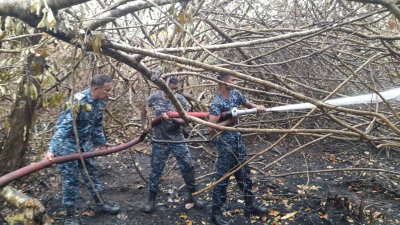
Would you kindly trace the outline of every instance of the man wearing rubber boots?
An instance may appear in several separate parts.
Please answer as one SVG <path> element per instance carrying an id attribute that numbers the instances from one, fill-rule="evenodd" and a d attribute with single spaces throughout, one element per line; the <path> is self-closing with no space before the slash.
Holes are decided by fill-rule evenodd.
<path id="1" fill-rule="evenodd" d="M 91 81 L 90 88 L 75 94 L 73 103 L 67 104 L 67 108 L 60 116 L 55 127 L 55 131 L 50 143 L 49 149 L 44 158 L 52 161 L 54 156 L 61 156 L 74 154 L 80 151 L 84 152 L 93 150 L 93 146 L 102 149 L 106 149 L 106 139 L 104 135 L 102 126 L 103 112 L 105 108 L 105 101 L 110 95 L 113 85 L 112 79 L 106 75 L 95 75 Z M 63 197 L 62 202 L 66 210 L 66 216 L 65 225 L 78 225 L 82 224 L 80 220 L 79 212 L 76 208 L 79 197 L 79 176 L 81 176 L 96 203 L 94 209 L 96 213 L 118 214 L 121 209 L 117 206 L 106 204 L 101 196 L 102 186 L 99 180 L 94 159 L 85 159 L 85 166 L 79 160 L 58 164 L 58 169 L 61 176 Z M 77 136 L 79 140 L 79 145 L 77 145 L 73 124 L 73 120 L 76 120 Z M 86 167 L 88 174 L 85 173 L 84 166 Z"/>
<path id="2" fill-rule="evenodd" d="M 163 119 L 161 123 L 152 128 L 152 143 L 151 170 L 149 177 L 149 195 L 148 202 L 143 206 L 142 211 L 146 213 L 152 213 L 155 211 L 156 199 L 161 176 L 163 172 L 169 153 L 172 152 L 177 160 L 178 165 L 186 186 L 184 194 L 185 203 L 194 203 L 194 207 L 199 208 L 204 208 L 205 203 L 199 199 L 196 198 L 191 194 L 196 191 L 195 172 L 190 152 L 184 138 L 181 126 L 186 123 L 180 118 L 169 118 L 166 112 L 171 111 L 176 111 L 175 107 L 171 102 L 168 96 L 162 91 L 158 91 L 147 99 L 147 106 L 154 111 L 156 117 L 162 116 Z M 179 80 L 175 77 L 171 77 L 167 82 L 169 87 L 186 112 L 190 109 L 189 104 L 183 96 L 176 92 L 179 85 Z M 148 113 L 145 105 L 142 110 L 142 123 L 145 124 L 145 115 Z"/>
<path id="3" fill-rule="evenodd" d="M 222 84 L 220 83 L 218 87 L 218 92 L 211 105 L 210 108 L 209 122 L 215 123 L 222 126 L 234 126 L 237 122 L 237 118 L 232 118 L 224 121 L 220 121 L 222 111 L 223 112 L 230 111 L 234 108 L 238 108 L 243 105 L 247 108 L 256 108 L 258 112 L 265 112 L 265 107 L 261 105 L 256 105 L 248 101 L 240 91 L 231 88 L 229 84 L 235 84 L 233 77 L 223 74 L 218 76 L 218 80 L 225 82 Z M 218 138 L 215 143 L 218 153 L 218 158 L 216 164 L 216 180 L 218 180 L 234 168 L 244 161 L 247 156 L 247 152 L 243 143 L 241 134 L 239 132 L 223 131 Z M 234 173 L 237 183 L 244 196 L 245 204 L 245 208 L 244 212 L 246 217 L 251 217 L 251 215 L 264 215 L 267 213 L 267 209 L 259 206 L 255 203 L 255 198 L 252 189 L 252 181 L 249 176 L 249 168 L 246 165 Z M 215 186 L 212 197 L 213 201 L 211 221 L 217 225 L 229 225 L 229 222 L 224 219 L 222 212 L 222 207 L 227 198 L 227 188 L 229 181 L 229 177 L 224 180 Z M 210 128 L 211 132 L 215 130 Z"/>

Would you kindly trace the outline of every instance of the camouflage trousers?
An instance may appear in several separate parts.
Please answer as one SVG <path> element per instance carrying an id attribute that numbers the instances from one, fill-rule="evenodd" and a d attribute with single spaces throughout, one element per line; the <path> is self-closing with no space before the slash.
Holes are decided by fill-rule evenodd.
<path id="1" fill-rule="evenodd" d="M 163 172 L 164 168 L 170 152 L 174 154 L 181 173 L 186 185 L 187 191 L 191 192 L 195 192 L 196 188 L 195 177 L 195 173 L 190 152 L 188 148 L 187 144 L 179 143 L 153 143 L 152 146 L 151 171 L 149 175 L 149 188 L 150 194 L 156 195 L 157 194 L 161 176 Z"/>
<path id="2" fill-rule="evenodd" d="M 57 165 L 62 181 L 62 191 L 63 195 L 62 202 L 65 208 L 71 208 L 75 207 L 79 198 L 80 194 L 80 184 L 79 177 L 81 176 L 87 187 L 92 197 L 96 199 L 96 195 L 84 171 L 82 164 L 78 159 L 73 161 L 64 163 Z M 85 164 L 87 168 L 90 177 L 94 184 L 96 191 L 100 193 L 102 190 L 102 186 L 98 178 L 98 172 L 96 168 L 95 161 L 94 159 L 85 159 Z"/>
<path id="3" fill-rule="evenodd" d="M 240 133 L 234 132 L 230 132 L 228 133 L 224 133 L 216 140 L 215 145 L 217 149 L 218 153 L 218 158 L 216 164 L 216 180 L 218 180 L 237 166 L 247 157 L 247 152 L 243 143 Z M 254 194 L 252 190 L 252 185 L 253 183 L 249 176 L 249 166 L 245 166 L 233 174 L 236 180 L 239 188 L 243 194 L 246 205 L 250 207 L 253 204 Z M 227 198 L 227 189 L 229 182 L 229 177 L 218 184 L 215 187 L 213 191 L 213 197 L 212 195 L 213 203 L 212 209 L 214 213 L 215 212 L 220 211 Z"/>

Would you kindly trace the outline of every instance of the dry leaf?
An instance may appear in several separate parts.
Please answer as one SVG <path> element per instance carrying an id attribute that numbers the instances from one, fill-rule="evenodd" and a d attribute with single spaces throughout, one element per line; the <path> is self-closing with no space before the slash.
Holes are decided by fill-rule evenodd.
<path id="1" fill-rule="evenodd" d="M 180 219 L 185 220 L 189 217 L 185 214 L 181 214 L 179 217 Z"/>
<path id="2" fill-rule="evenodd" d="M 397 23 L 396 18 L 393 14 L 392 17 L 389 19 L 388 24 L 388 29 L 393 30 L 397 28 Z"/>
<path id="3" fill-rule="evenodd" d="M 284 220 L 292 218 L 297 214 L 296 210 L 295 212 L 289 213 L 282 217 L 281 216 L 281 220 Z"/>
<path id="4" fill-rule="evenodd" d="M 185 203 L 185 208 L 189 210 L 190 209 L 194 207 L 194 203 L 187 203 L 186 205 Z"/>
<path id="5" fill-rule="evenodd" d="M 85 216 L 91 217 L 95 216 L 95 212 L 91 210 L 86 210 L 82 212 L 82 215 Z"/>
<path id="6" fill-rule="evenodd" d="M 194 223 L 190 220 L 187 220 L 186 223 L 186 225 L 192 225 Z"/>
<path id="7" fill-rule="evenodd" d="M 322 219 L 328 219 L 328 214 L 325 214 L 319 213 L 319 217 Z"/>
<path id="8" fill-rule="evenodd" d="M 382 216 L 382 213 L 377 211 L 376 210 L 373 214 L 373 218 L 376 218 L 380 216 L 381 214 Z"/>
<path id="9" fill-rule="evenodd" d="M 128 217 L 126 214 L 122 213 L 121 213 L 117 215 L 117 218 L 121 220 L 125 220 L 129 218 Z"/>
<path id="10" fill-rule="evenodd" d="M 274 210 L 270 210 L 268 215 L 276 217 L 277 216 L 281 213 L 279 212 Z"/>
<path id="11" fill-rule="evenodd" d="M 267 219 L 267 217 L 266 216 L 262 216 L 261 219 L 262 222 L 265 223 Z"/>

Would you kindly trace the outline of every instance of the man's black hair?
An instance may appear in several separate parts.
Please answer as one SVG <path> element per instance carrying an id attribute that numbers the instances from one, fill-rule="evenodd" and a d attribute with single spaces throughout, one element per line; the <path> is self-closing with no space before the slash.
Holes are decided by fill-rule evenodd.
<path id="1" fill-rule="evenodd" d="M 219 73 L 217 77 L 218 80 L 222 81 L 226 81 L 227 79 L 228 77 L 229 79 L 230 75 L 225 73 Z"/>
<path id="2" fill-rule="evenodd" d="M 103 87 L 106 83 L 110 83 L 112 82 L 112 78 L 110 76 L 103 74 L 100 74 L 96 75 L 92 78 L 91 83 L 91 87 Z"/>
<path id="3" fill-rule="evenodd" d="M 179 84 L 180 83 L 179 79 L 175 76 L 171 76 L 168 81 L 168 85 L 170 83 L 176 84 Z"/>

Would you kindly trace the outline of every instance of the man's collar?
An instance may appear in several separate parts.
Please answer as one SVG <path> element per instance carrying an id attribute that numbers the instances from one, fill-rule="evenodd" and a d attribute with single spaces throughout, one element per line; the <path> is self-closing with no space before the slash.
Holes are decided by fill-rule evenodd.
<path id="1" fill-rule="evenodd" d="M 91 90 L 89 87 L 88 89 L 84 90 L 84 92 L 87 97 L 88 102 L 93 102 L 94 101 L 92 97 Z"/>

